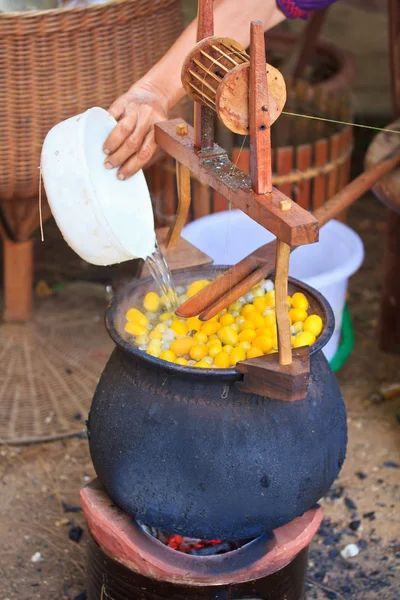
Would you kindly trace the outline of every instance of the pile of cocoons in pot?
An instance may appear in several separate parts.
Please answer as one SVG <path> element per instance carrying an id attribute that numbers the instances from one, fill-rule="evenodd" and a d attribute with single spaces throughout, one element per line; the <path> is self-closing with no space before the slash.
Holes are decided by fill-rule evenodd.
<path id="1" fill-rule="evenodd" d="M 167 311 L 165 298 L 161 298 L 156 292 L 150 291 L 145 295 L 141 309 L 134 307 L 127 310 L 125 329 L 130 343 L 149 355 L 179 365 L 200 368 L 233 368 L 238 362 L 277 352 L 278 344 L 275 305 L 274 283 L 269 279 L 263 281 L 220 313 L 208 321 L 200 321 L 198 317 L 183 319 Z M 323 324 L 321 317 L 316 314 L 309 314 L 309 303 L 306 296 L 300 292 L 295 292 L 292 297 L 288 296 L 288 312 L 291 325 L 291 344 L 293 348 L 313 345 L 322 332 Z M 180 305 L 209 284 L 209 280 L 197 280 L 185 287 L 176 287 Z"/>

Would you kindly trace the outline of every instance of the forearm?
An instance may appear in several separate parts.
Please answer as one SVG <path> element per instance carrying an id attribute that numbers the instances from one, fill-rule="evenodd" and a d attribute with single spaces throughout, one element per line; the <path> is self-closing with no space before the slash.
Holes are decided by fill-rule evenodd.
<path id="1" fill-rule="evenodd" d="M 246 47 L 250 44 L 250 22 L 257 19 L 262 21 L 265 30 L 270 29 L 285 19 L 284 15 L 277 6 L 275 0 L 214 0 L 214 16 L 215 34 L 221 36 L 230 36 Z M 195 20 L 186 29 L 166 54 L 142 79 L 135 84 L 158 91 L 160 95 L 164 96 L 168 109 L 172 108 L 185 94 L 181 81 L 181 67 L 184 59 L 196 42 L 196 33 L 197 25 Z"/>

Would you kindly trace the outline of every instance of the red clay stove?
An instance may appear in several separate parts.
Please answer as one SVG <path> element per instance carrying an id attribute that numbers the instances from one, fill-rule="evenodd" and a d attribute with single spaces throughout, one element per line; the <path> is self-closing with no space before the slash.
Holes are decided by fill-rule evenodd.
<path id="1" fill-rule="evenodd" d="M 234 550 L 210 556 L 193 555 L 173 549 L 149 533 L 129 515 L 114 505 L 98 481 L 94 480 L 81 491 L 81 504 L 92 538 L 89 545 L 88 580 L 88 600 L 190 600 L 234 600 L 238 599 L 257 600 L 304 600 L 304 593 L 308 545 L 320 526 L 324 514 L 318 506 L 290 523 L 273 531 L 271 536 L 264 534 Z"/>

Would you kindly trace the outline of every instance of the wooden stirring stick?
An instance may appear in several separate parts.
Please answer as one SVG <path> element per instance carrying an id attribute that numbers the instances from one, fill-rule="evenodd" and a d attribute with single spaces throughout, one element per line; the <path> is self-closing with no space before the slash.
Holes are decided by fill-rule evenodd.
<path id="1" fill-rule="evenodd" d="M 276 240 L 261 247 L 243 259 L 208 286 L 180 306 L 177 312 L 178 316 L 186 318 L 199 315 L 201 320 L 208 320 L 217 314 L 231 303 L 243 295 L 261 280 L 271 275 L 273 271 L 276 252 Z M 396 153 L 392 153 L 372 168 L 367 170 L 355 179 L 321 207 L 314 212 L 320 226 L 324 225 L 330 220 L 334 218 L 370 189 L 380 179 L 400 164 L 400 157 L 399 148 Z"/>

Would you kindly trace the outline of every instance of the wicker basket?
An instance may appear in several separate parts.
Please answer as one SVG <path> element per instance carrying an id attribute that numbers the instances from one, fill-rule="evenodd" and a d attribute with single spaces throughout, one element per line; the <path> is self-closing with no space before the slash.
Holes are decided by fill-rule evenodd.
<path id="1" fill-rule="evenodd" d="M 11 241 L 5 252 L 12 253 L 13 242 L 27 241 L 39 225 L 38 194 L 40 154 L 45 134 L 58 122 L 94 106 L 107 107 L 136 80 L 145 74 L 173 43 L 183 28 L 182 0 L 112 0 L 108 3 L 77 8 L 8 13 L 0 14 L 0 229 L 0 233 Z M 19 320 L 31 302 L 28 297 L 22 310 L 15 310 L 16 294 L 9 296 L 6 289 L 5 316 Z M 29 262 L 29 243 L 20 259 Z M 12 256 L 5 259 L 6 267 L 16 263 Z M 12 276 L 6 274 L 5 283 L 12 288 Z M 27 280 L 23 294 L 28 294 L 32 283 Z M 49 217 L 49 208 L 43 206 L 43 218 Z"/>

